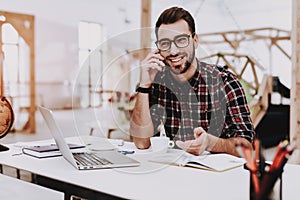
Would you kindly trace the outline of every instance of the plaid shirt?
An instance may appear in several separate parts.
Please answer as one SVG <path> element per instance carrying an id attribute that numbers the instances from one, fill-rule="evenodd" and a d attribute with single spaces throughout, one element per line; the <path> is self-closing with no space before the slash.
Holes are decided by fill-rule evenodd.
<path id="1" fill-rule="evenodd" d="M 241 85 L 235 76 L 230 72 L 222 67 L 197 61 L 198 65 L 195 73 L 191 79 L 183 83 L 177 82 L 172 76 L 169 70 L 158 72 L 152 85 L 152 92 L 149 97 L 150 107 L 150 111 L 155 131 L 163 120 L 167 135 L 172 139 L 184 141 L 194 139 L 193 129 L 197 127 L 201 127 L 207 132 L 221 138 L 228 138 L 240 136 L 245 138 L 252 143 L 255 132 L 250 117 L 250 113 L 244 92 Z M 155 135 L 160 134 L 157 131 Z"/>

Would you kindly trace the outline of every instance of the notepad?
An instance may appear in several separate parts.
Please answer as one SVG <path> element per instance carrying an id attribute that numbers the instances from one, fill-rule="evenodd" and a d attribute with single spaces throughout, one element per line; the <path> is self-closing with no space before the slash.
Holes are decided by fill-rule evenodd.
<path id="1" fill-rule="evenodd" d="M 207 170 L 212 171 L 221 172 L 225 171 L 242 166 L 245 162 L 245 158 L 240 158 L 227 154 L 215 154 L 205 153 L 204 155 L 196 156 L 193 155 L 180 150 L 169 150 L 166 154 L 155 155 L 150 158 L 149 161 L 159 163 L 179 166 L 186 167 L 191 167 L 199 169 Z"/>

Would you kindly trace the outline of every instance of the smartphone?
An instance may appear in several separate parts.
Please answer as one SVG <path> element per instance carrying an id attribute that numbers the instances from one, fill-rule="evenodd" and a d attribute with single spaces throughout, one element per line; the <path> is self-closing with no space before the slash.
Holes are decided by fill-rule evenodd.
<path id="1" fill-rule="evenodd" d="M 166 61 L 165 58 L 162 62 L 166 65 L 164 66 L 162 71 L 165 72 L 165 71 L 170 69 L 170 67 Z"/>
<path id="2" fill-rule="evenodd" d="M 170 70 L 170 66 L 168 64 L 165 59 L 161 61 L 166 65 L 162 67 L 162 72 L 166 72 Z M 160 53 L 160 49 L 158 53 L 158 54 L 163 57 Z"/>

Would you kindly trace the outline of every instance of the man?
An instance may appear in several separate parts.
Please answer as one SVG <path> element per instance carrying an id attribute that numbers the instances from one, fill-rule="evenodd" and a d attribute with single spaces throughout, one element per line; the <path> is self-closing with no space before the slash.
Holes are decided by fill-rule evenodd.
<path id="1" fill-rule="evenodd" d="M 234 75 L 225 69 L 219 66 L 210 65 L 199 61 L 195 56 L 195 52 L 198 45 L 198 37 L 195 33 L 195 23 L 193 18 L 190 13 L 182 8 L 173 7 L 166 10 L 161 14 L 156 23 L 156 44 L 158 49 L 150 53 L 141 63 L 141 75 L 140 82 L 137 89 L 137 100 L 133 111 L 131 120 L 130 133 L 137 148 L 145 149 L 150 147 L 150 137 L 159 135 L 157 128 L 162 121 L 168 137 L 175 141 L 177 146 L 192 154 L 199 155 L 205 150 L 214 153 L 226 153 L 239 156 L 234 145 L 241 143 L 248 148 L 252 148 L 254 132 L 244 92 L 241 85 Z"/>

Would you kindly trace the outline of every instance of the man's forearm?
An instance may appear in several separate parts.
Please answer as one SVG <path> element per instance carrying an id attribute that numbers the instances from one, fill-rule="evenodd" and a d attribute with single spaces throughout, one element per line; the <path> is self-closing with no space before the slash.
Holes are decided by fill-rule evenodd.
<path id="1" fill-rule="evenodd" d="M 252 146 L 250 142 L 246 139 L 241 137 L 237 137 L 229 138 L 223 139 L 225 138 L 219 138 L 215 136 L 208 134 L 209 145 L 208 146 L 206 150 L 207 150 L 213 153 L 225 153 L 240 157 L 241 155 L 237 152 L 236 148 L 236 144 L 241 144 L 241 143 L 252 150 Z"/>
<path id="2" fill-rule="evenodd" d="M 154 129 L 153 128 L 152 120 L 150 115 L 148 94 L 138 93 L 137 95 L 137 99 L 132 115 L 130 123 L 130 133 L 133 138 L 133 141 L 137 147 L 138 148 L 142 149 L 149 148 L 150 144 L 149 138 L 153 136 Z"/>

